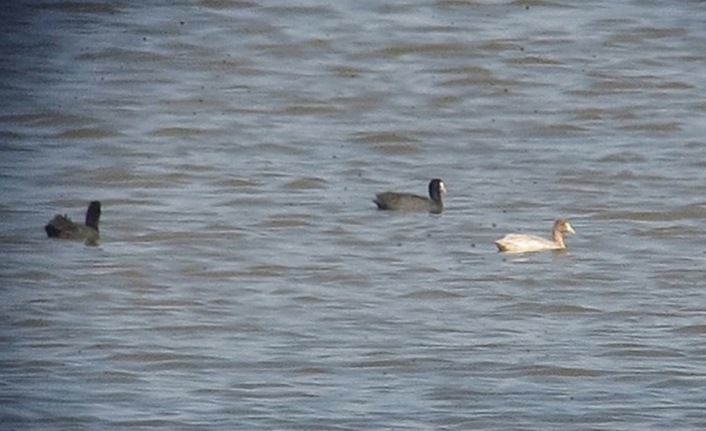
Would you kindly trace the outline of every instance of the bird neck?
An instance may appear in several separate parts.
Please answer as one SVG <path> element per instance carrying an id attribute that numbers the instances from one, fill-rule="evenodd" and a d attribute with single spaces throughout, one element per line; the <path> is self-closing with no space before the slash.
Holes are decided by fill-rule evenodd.
<path id="1" fill-rule="evenodd" d="M 86 220 L 85 222 L 86 226 L 90 227 L 98 231 L 98 227 L 100 216 L 100 210 L 98 210 L 90 207 L 86 215 Z"/>

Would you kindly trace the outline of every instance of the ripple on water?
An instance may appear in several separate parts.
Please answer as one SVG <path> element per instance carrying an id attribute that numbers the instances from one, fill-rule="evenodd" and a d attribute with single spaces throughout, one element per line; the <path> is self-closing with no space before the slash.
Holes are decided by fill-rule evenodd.
<path id="1" fill-rule="evenodd" d="M 690 334 L 706 334 L 706 324 L 692 324 L 673 329 L 677 333 Z"/>
<path id="2" fill-rule="evenodd" d="M 448 299 L 463 298 L 464 295 L 446 290 L 440 289 L 423 289 L 401 295 L 400 298 L 405 299 L 432 300 Z"/>
<path id="3" fill-rule="evenodd" d="M 258 225 L 260 228 L 267 229 L 294 228 L 299 227 L 310 227 L 314 225 L 317 219 L 318 218 L 307 213 L 305 214 L 281 213 L 283 214 L 276 214 L 269 217 L 265 220 L 259 222 Z"/>
<path id="4" fill-rule="evenodd" d="M 214 129 L 190 127 L 167 127 L 165 128 L 160 128 L 149 132 L 149 136 L 160 137 L 202 137 L 216 135 L 221 133 L 218 129 Z"/>
<path id="5" fill-rule="evenodd" d="M 522 376 L 549 377 L 567 377 L 571 378 L 586 377 L 590 377 L 592 378 L 605 376 L 610 373 L 600 370 L 581 368 L 577 368 L 560 366 L 540 365 L 532 365 L 528 366 L 514 367 L 509 373 L 517 377 Z"/>
<path id="6" fill-rule="evenodd" d="M 102 14 L 113 15 L 119 13 L 121 9 L 113 5 L 96 2 L 67 2 L 43 3 L 38 6 L 41 9 L 59 10 L 59 11 L 80 13 L 95 14 Z"/>
<path id="7" fill-rule="evenodd" d="M 675 207 L 671 207 L 658 211 L 640 211 L 636 210 L 620 211 L 604 211 L 597 215 L 597 219 L 608 220 L 648 221 L 659 221 L 663 222 L 683 220 L 701 220 L 706 218 L 706 208 L 700 204 L 691 204 Z M 660 226 L 656 228 L 662 229 Z"/>
<path id="8" fill-rule="evenodd" d="M 299 190 L 322 189 L 327 187 L 327 182 L 324 178 L 316 177 L 304 177 L 291 180 L 284 185 L 284 188 L 290 190 Z"/>
<path id="9" fill-rule="evenodd" d="M 66 129 L 58 135 L 59 138 L 72 139 L 97 139 L 113 137 L 117 137 L 121 135 L 119 132 L 101 127 L 88 127 L 84 128 L 78 128 Z"/>
<path id="10" fill-rule="evenodd" d="M 421 141 L 411 137 L 407 132 L 399 131 L 385 131 L 383 132 L 368 132 L 358 133 L 353 136 L 353 141 L 357 143 L 367 144 L 372 148 L 381 153 L 389 155 L 400 154 L 414 154 L 421 151 L 420 147 Z"/>

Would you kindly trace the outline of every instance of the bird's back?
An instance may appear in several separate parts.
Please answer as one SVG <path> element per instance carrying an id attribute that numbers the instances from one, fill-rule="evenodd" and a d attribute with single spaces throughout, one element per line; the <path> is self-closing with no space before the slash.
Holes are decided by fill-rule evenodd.
<path id="1" fill-rule="evenodd" d="M 65 215 L 58 214 L 44 227 L 48 237 L 67 239 L 84 240 L 88 243 L 93 243 L 98 240 L 99 234 L 97 230 L 85 225 L 77 224 Z"/>
<path id="2" fill-rule="evenodd" d="M 376 194 L 376 198 L 372 201 L 377 205 L 379 209 L 409 211 L 428 211 L 436 209 L 436 205 L 431 199 L 421 196 L 409 193 L 387 192 Z"/>
<path id="3" fill-rule="evenodd" d="M 509 234 L 504 237 L 496 241 L 495 243 L 500 251 L 511 253 L 517 253 L 547 250 L 555 250 L 560 248 L 557 243 L 537 236 L 521 234 Z"/>

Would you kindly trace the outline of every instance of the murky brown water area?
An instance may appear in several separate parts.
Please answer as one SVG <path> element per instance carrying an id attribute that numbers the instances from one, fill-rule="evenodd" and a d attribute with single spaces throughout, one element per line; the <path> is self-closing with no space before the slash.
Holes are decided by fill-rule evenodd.
<path id="1" fill-rule="evenodd" d="M 700 429 L 706 427 L 705 268 L 706 101 L 706 5 L 701 2 L 427 2 L 181 2 L 168 4 L 36 1 L 3 7 L 0 66 L 0 174 L 2 183 L 0 205 L 0 429 L 350 429 L 538 429 Z M 565 253 L 507 256 L 496 253 L 492 242 L 512 230 L 548 235 L 553 219 L 568 216 L 576 230 Z M 443 215 L 380 213 L 371 201 L 376 192 L 392 189 L 424 193 L 430 177 L 443 178 L 449 190 Z M 46 239 L 42 227 L 57 211 L 80 220 L 91 199 L 103 201 L 100 246 Z"/>

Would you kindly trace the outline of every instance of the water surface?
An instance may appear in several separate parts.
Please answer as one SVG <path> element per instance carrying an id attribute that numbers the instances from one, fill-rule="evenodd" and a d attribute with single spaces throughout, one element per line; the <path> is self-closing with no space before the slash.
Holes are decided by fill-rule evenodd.
<path id="1" fill-rule="evenodd" d="M 0 204 L 0 388 L 0 421 L 6 429 L 326 429 L 538 429 L 700 429 L 706 427 L 705 268 L 706 201 L 705 5 L 701 2 L 515 2 L 459 1 L 333 2 L 219 1 L 156 3 L 35 1 L 3 7 L 0 67 L 0 172 L 2 184 Z M 547 235 L 558 216 L 568 217 L 576 230 L 565 253 L 507 256 L 497 253 L 492 242 L 512 230 Z M 443 178 L 449 190 L 443 216 L 377 212 L 371 198 L 383 189 L 424 193 L 430 177 Z M 42 226 L 58 211 L 80 220 L 92 199 L 103 201 L 100 246 L 46 239 Z"/>

